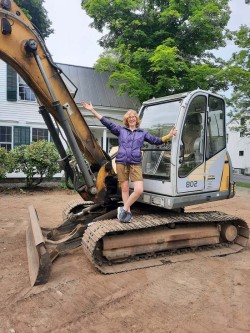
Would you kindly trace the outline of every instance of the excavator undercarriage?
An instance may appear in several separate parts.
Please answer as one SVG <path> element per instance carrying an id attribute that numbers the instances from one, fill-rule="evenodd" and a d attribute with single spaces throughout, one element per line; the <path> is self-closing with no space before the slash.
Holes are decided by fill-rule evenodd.
<path id="1" fill-rule="evenodd" d="M 246 223 L 241 219 L 219 212 L 214 212 L 176 213 L 146 213 L 135 215 L 132 223 L 128 224 L 123 224 L 117 223 L 117 220 L 108 220 L 96 223 L 88 228 L 85 232 L 82 241 L 82 246 L 85 254 L 98 270 L 106 274 L 115 273 L 142 268 L 162 265 L 175 262 L 194 259 L 201 256 L 223 256 L 240 251 L 247 243 L 249 236 L 249 231 Z"/>
<path id="2" fill-rule="evenodd" d="M 182 213 L 172 212 L 167 212 L 158 208 L 136 206 L 133 212 L 134 217 L 132 223 L 121 223 L 115 218 L 116 210 L 100 215 L 101 207 L 97 207 L 93 202 L 77 202 L 69 203 L 64 212 L 64 218 L 69 220 L 55 229 L 42 229 L 42 236 L 40 232 L 38 217 L 33 207 L 29 208 L 33 232 L 27 231 L 28 249 L 34 247 L 33 236 L 38 234 L 35 254 L 31 251 L 36 259 L 29 260 L 32 264 L 30 268 L 31 285 L 47 283 L 49 276 L 52 262 L 62 253 L 81 245 L 86 256 L 101 273 L 109 274 L 162 265 L 205 257 L 224 256 L 241 251 L 247 244 L 249 237 L 249 229 L 245 221 L 237 217 L 215 211 Z M 85 217 L 78 212 L 78 219 L 76 211 L 85 206 Z M 95 217 L 91 214 L 98 215 L 99 211 L 99 216 Z"/>

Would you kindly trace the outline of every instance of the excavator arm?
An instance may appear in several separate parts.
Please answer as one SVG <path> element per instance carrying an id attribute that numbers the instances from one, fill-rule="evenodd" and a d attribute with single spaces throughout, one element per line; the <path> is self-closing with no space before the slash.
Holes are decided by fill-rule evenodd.
<path id="1" fill-rule="evenodd" d="M 28 19 L 19 7 L 12 0 L 0 0 L 0 19 L 1 23 L 0 42 L 0 58 L 12 67 L 26 82 L 35 94 L 40 106 L 39 110 L 50 132 L 61 158 L 61 165 L 65 172 L 66 179 L 70 179 L 74 188 L 80 195 L 85 200 L 71 209 L 75 211 L 80 207 L 81 216 L 95 210 L 107 211 L 113 207 L 113 202 L 119 200 L 119 192 L 117 195 L 117 184 L 116 175 L 112 167 L 111 160 L 98 144 L 91 132 L 64 81 L 61 69 L 54 63 L 41 35 Z M 44 240 L 44 233 L 41 229 L 35 208 L 31 206 L 29 210 L 30 214 L 30 222 L 26 234 L 30 279 L 32 285 L 41 284 L 47 282 L 50 273 L 51 263 L 58 255 L 60 251 L 78 246 L 86 226 L 78 228 L 76 222 L 66 221 L 62 229 L 70 230 L 70 235 L 59 242 L 54 242 L 54 250 L 50 254 Z M 61 127 L 67 139 L 72 154 L 66 151 L 55 127 L 55 123 Z M 74 213 L 74 217 L 80 215 Z M 45 230 L 46 234 L 50 232 Z"/>
<path id="2" fill-rule="evenodd" d="M 18 74 L 22 77 L 34 92 L 40 106 L 40 112 L 44 118 L 48 127 L 52 127 L 53 133 L 53 121 L 51 121 L 51 116 L 62 128 L 66 136 L 74 156 L 77 162 L 80 173 L 84 178 L 84 186 L 80 186 L 76 189 L 85 200 L 90 200 L 99 201 L 104 199 L 105 193 L 105 178 L 109 175 L 114 175 L 109 157 L 105 153 L 98 144 L 87 125 L 82 115 L 64 82 L 61 73 L 61 69 L 54 63 L 41 35 L 23 13 L 21 9 L 12 1 L 8 0 L 1 1 L 0 10 L 1 29 L 0 38 L 0 58 L 16 70 Z M 74 184 L 74 174 L 69 163 L 68 156 L 64 150 L 59 140 L 53 138 L 55 143 L 58 145 L 58 150 L 65 167 L 64 168 Z M 54 134 L 56 137 L 56 130 Z"/>

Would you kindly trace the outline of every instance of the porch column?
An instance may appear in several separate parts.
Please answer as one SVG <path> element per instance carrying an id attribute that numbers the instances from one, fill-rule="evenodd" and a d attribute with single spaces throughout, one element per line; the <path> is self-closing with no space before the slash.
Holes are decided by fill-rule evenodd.
<path id="1" fill-rule="evenodd" d="M 107 130 L 106 127 L 103 131 L 103 147 L 102 147 L 104 151 L 107 151 Z"/>

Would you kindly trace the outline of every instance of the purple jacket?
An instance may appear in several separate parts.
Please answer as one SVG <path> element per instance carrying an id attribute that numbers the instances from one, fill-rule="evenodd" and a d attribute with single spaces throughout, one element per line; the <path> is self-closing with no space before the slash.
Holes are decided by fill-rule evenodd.
<path id="1" fill-rule="evenodd" d="M 116 163 L 120 163 L 125 165 L 134 164 L 141 164 L 142 156 L 141 151 L 144 141 L 148 142 L 151 144 L 159 145 L 163 143 L 162 139 L 158 137 L 152 135 L 146 131 L 142 129 L 138 128 L 132 131 L 128 128 L 124 126 L 117 125 L 111 122 L 104 117 L 102 117 L 100 121 L 106 127 L 111 131 L 111 133 L 117 136 L 119 140 L 119 146 L 118 153 L 116 157 Z"/>

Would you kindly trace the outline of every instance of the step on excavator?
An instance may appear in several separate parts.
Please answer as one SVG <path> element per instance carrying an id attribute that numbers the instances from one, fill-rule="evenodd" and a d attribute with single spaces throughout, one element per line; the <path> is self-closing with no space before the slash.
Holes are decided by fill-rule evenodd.
<path id="1" fill-rule="evenodd" d="M 120 191 L 115 169 L 115 153 L 110 156 L 98 145 L 74 99 L 72 89 L 74 85 L 54 62 L 41 35 L 13 0 L 0 0 L 1 31 L 0 36 L 0 58 L 12 67 L 25 81 L 35 93 L 39 106 L 39 110 L 50 132 L 60 156 L 60 164 L 64 171 L 67 184 L 80 194 L 79 200 L 68 203 L 63 212 L 62 224 L 56 228 L 41 228 L 34 206 L 29 206 L 30 220 L 26 235 L 29 270 L 31 286 L 48 282 L 53 261 L 61 254 L 81 245 L 87 257 L 100 272 L 107 274 L 160 265 L 186 260 L 191 260 L 201 256 L 223 256 L 240 251 L 246 246 L 249 238 L 249 228 L 244 220 L 218 211 L 196 212 L 184 212 L 185 207 L 204 203 L 232 198 L 235 194 L 235 185 L 232 178 L 232 164 L 226 146 L 225 103 L 222 97 L 209 91 L 199 90 L 148 100 L 143 103 L 139 112 L 141 127 L 154 135 L 162 137 L 175 125 L 178 134 L 170 141 L 158 146 L 144 143 L 142 164 L 144 183 L 144 191 L 133 208 L 134 220 L 128 224 L 120 223 L 116 217 L 117 208 L 122 204 Z M 56 126 L 66 135 L 71 154 L 66 151 Z"/>

